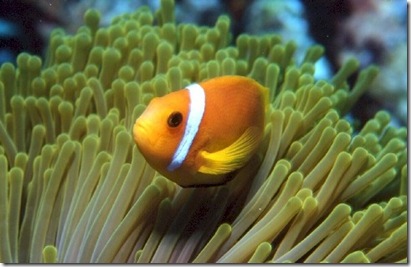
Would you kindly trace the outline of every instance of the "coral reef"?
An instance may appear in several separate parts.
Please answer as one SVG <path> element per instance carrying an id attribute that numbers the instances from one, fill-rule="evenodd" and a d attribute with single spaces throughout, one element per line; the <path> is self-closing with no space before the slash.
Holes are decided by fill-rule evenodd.
<path id="1" fill-rule="evenodd" d="M 308 27 L 309 25 L 307 20 L 303 3 L 299 0 L 285 1 L 258 0 L 252 2 L 245 13 L 247 23 L 245 24 L 244 29 L 248 34 L 259 35 L 274 33 L 280 35 L 284 41 L 293 41 L 297 43 L 298 47 L 294 54 L 294 58 L 299 61 L 303 59 L 305 51 L 315 43 L 309 32 Z M 315 67 L 316 71 L 314 75 L 314 79 L 327 79 L 332 76 L 330 64 L 326 58 L 327 57 L 321 57 L 316 62 Z"/>
<path id="2" fill-rule="evenodd" d="M 307 18 L 310 23 L 310 32 L 315 40 L 325 46 L 326 56 L 329 60 L 333 70 L 338 69 L 347 58 L 356 57 L 359 61 L 361 66 L 366 66 L 370 64 L 377 64 L 380 70 L 379 74 L 363 97 L 359 101 L 368 107 L 352 111 L 353 115 L 361 121 L 368 120 L 378 109 L 386 109 L 390 111 L 397 125 L 407 125 L 407 73 L 406 60 L 407 48 L 407 2 L 402 0 L 380 1 L 366 0 L 362 1 L 350 0 L 338 0 L 319 3 L 315 1 L 303 0 Z"/>
<path id="3" fill-rule="evenodd" d="M 360 60 L 361 64 L 365 65 L 371 63 L 380 65 L 380 74 L 376 78 L 372 85 L 372 89 L 367 92 L 374 101 L 384 108 L 390 110 L 393 115 L 398 119 L 398 123 L 406 126 L 408 109 L 407 100 L 407 59 L 407 32 L 406 28 L 407 14 L 407 3 L 404 1 L 396 0 L 389 2 L 382 1 L 382 2 L 369 0 L 361 2 L 350 0 L 353 11 L 351 17 L 341 23 L 338 38 L 343 39 L 340 42 L 344 48 L 339 55 L 339 61 L 343 62 L 345 58 L 354 56 Z M 362 23 L 365 21 L 369 23 Z"/>
<path id="4" fill-rule="evenodd" d="M 88 10 L 84 17 L 85 25 L 79 28 L 75 35 L 67 35 L 61 30 L 53 30 L 46 59 L 24 53 L 17 57 L 17 66 L 5 62 L 0 69 L 0 261 L 5 262 L 83 262 L 254 262 L 407 262 L 407 170 L 406 129 L 389 125 L 390 115 L 384 111 L 378 112 L 362 129 L 357 129 L 342 117 L 349 111 L 377 74 L 377 67 L 371 66 L 362 71 L 352 89 L 346 81 L 359 66 L 358 60 L 349 59 L 330 81 L 314 79 L 314 63 L 324 54 L 320 45 L 309 48 L 303 60 L 298 63 L 293 56 L 297 45 L 292 41 L 284 43 L 277 35 L 255 36 L 244 34 L 237 38 L 234 46 L 230 46 L 229 18 L 220 16 L 214 27 L 175 23 L 173 0 L 162 0 L 160 9 L 154 15 L 147 7 L 116 17 L 109 27 L 99 27 L 100 15 L 94 10 Z M 257 155 L 225 186 L 183 189 L 155 172 L 144 160 L 131 139 L 132 124 L 152 98 L 183 87 L 192 82 L 227 74 L 236 74 L 252 77 L 269 88 L 271 105 L 267 121 L 264 140 Z"/>

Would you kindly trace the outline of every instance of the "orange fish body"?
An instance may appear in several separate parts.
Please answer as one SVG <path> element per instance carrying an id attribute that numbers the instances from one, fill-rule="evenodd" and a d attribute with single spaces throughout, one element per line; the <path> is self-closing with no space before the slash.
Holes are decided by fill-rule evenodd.
<path id="1" fill-rule="evenodd" d="M 164 176 L 184 187 L 221 184 L 230 179 L 230 173 L 242 167 L 256 151 L 264 133 L 264 124 L 267 101 L 267 89 L 250 78 L 239 76 L 223 76 L 208 80 L 202 83 L 189 85 L 184 89 L 173 92 L 162 97 L 154 98 L 143 113 L 136 121 L 133 130 L 134 139 L 139 149 L 150 165 Z"/>

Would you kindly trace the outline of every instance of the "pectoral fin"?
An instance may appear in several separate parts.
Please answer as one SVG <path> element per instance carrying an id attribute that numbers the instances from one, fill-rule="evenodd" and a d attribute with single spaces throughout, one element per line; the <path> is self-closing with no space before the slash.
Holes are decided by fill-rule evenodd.
<path id="1" fill-rule="evenodd" d="M 202 150 L 199 154 L 202 163 L 198 171 L 202 173 L 211 174 L 215 175 L 220 174 L 228 173 L 241 167 L 248 161 L 259 144 L 262 134 L 260 130 L 256 127 L 250 127 L 233 143 L 225 149 L 211 153 Z"/>

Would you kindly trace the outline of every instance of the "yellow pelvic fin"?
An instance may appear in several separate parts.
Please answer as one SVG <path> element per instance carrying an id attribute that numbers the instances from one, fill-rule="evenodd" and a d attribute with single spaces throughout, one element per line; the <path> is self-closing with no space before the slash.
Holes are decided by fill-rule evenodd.
<path id="1" fill-rule="evenodd" d="M 248 161 L 259 144 L 261 137 L 261 131 L 256 127 L 250 127 L 241 135 L 242 136 L 225 149 L 211 153 L 205 151 L 201 151 L 200 154 L 202 165 L 198 171 L 202 173 L 211 174 L 215 175 L 220 174 L 228 173 L 241 167 Z"/>

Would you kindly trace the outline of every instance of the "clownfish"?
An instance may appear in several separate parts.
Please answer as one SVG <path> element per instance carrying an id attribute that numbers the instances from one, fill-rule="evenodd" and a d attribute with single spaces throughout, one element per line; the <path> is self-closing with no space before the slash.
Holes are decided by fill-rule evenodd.
<path id="1" fill-rule="evenodd" d="M 263 137 L 265 122 L 265 115 L 268 102 L 268 90 L 253 79 L 240 76 L 222 76 L 191 85 L 161 97 L 153 98 L 133 126 L 133 137 L 138 148 L 149 164 L 161 174 L 183 187 L 219 185 L 224 184 L 232 178 L 232 173 L 245 165 L 257 149 Z"/>

